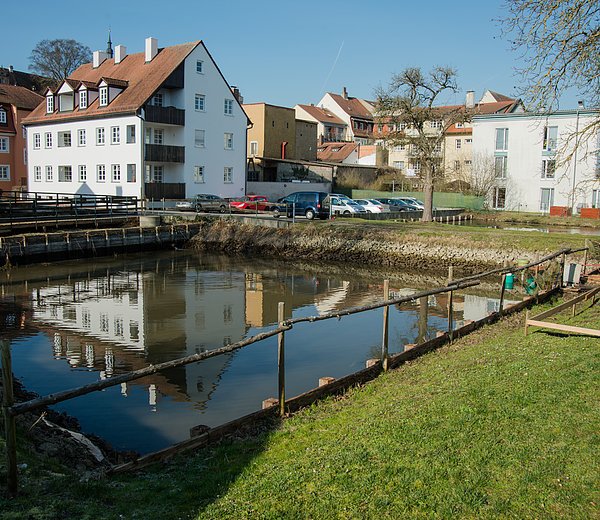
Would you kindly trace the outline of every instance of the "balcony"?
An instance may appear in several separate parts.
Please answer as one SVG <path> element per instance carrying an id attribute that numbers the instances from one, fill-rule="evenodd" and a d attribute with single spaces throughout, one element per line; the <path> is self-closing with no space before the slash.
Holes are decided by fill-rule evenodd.
<path id="1" fill-rule="evenodd" d="M 164 162 L 185 163 L 185 147 L 180 146 L 153 144 L 145 144 L 145 155 L 144 157 L 145 161 L 158 162 Z"/>
<path id="2" fill-rule="evenodd" d="M 183 126 L 185 125 L 185 110 L 176 108 L 171 106 L 165 107 L 146 105 L 145 110 L 145 118 L 146 122 L 174 125 Z"/>

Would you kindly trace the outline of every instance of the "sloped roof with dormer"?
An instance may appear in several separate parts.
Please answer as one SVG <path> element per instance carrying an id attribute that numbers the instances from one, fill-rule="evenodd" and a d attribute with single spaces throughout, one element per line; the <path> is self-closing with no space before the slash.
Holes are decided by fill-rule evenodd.
<path id="1" fill-rule="evenodd" d="M 327 94 L 339 105 L 341 109 L 351 117 L 372 121 L 373 119 L 373 114 L 367 107 L 367 105 L 357 98 L 349 97 L 346 98 L 341 95 L 332 93 Z"/>
<path id="2" fill-rule="evenodd" d="M 203 42 L 196 41 L 159 49 L 158 53 L 150 62 L 146 62 L 144 52 L 127 55 L 121 62 L 116 64 L 113 58 L 106 59 L 98 67 L 94 68 L 91 63 L 84 64 L 74 71 L 67 80 L 70 84 L 75 81 L 86 85 L 90 84 L 97 85 L 104 80 L 108 84 L 118 86 L 124 90 L 108 105 L 100 107 L 98 99 L 94 100 L 89 106 L 83 109 L 76 108 L 72 111 L 47 113 L 45 104 L 37 107 L 25 120 L 24 124 L 35 124 L 136 113 L 160 87 L 193 50 Z"/>
<path id="3" fill-rule="evenodd" d="M 305 105 L 299 104 L 298 106 L 312 117 L 317 121 L 326 124 L 333 124 L 341 126 L 346 126 L 345 122 L 339 118 L 329 110 L 325 108 L 317 107 L 313 105 Z"/>

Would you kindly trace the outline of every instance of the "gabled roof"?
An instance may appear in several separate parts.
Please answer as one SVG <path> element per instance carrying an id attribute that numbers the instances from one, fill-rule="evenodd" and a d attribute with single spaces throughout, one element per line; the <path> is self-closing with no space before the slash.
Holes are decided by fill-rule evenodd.
<path id="1" fill-rule="evenodd" d="M 44 97 L 24 87 L 10 85 L 0 84 L 0 104 L 13 105 L 20 109 L 33 110 L 44 101 Z"/>
<path id="2" fill-rule="evenodd" d="M 511 98 L 502 94 L 489 90 L 486 92 L 489 93 L 497 102 L 508 101 L 514 101 L 514 98 Z"/>
<path id="3" fill-rule="evenodd" d="M 55 80 L 37 75 L 15 70 L 11 68 L 0 67 L 0 84 L 5 85 L 17 86 L 24 87 L 35 92 L 42 93 L 46 86 L 50 85 L 54 85 L 58 84 Z"/>
<path id="4" fill-rule="evenodd" d="M 319 161 L 330 162 L 343 162 L 351 153 L 355 151 L 359 144 L 352 142 L 328 142 L 319 145 L 317 149 L 317 158 Z"/>
<path id="5" fill-rule="evenodd" d="M 335 115 L 329 110 L 325 108 L 317 107 L 313 105 L 304 105 L 300 104 L 296 106 L 298 106 L 319 122 L 324 123 L 334 124 L 342 126 L 346 126 L 346 123 Z"/>
<path id="6" fill-rule="evenodd" d="M 25 124 L 30 124 L 97 117 L 120 114 L 132 114 L 142 107 L 153 94 L 167 79 L 171 74 L 198 45 L 202 45 L 201 40 L 160 49 L 158 53 L 150 62 L 146 63 L 144 52 L 128 55 L 126 59 L 117 64 L 110 58 L 102 62 L 97 68 L 93 68 L 92 63 L 84 64 L 72 73 L 69 79 L 81 82 L 89 82 L 97 85 L 102 79 L 115 81 L 128 86 L 107 106 L 100 107 L 98 98 L 86 108 L 81 110 L 77 109 L 67 112 L 55 112 L 51 114 L 45 114 L 46 107 L 41 105 L 26 118 Z"/>
<path id="7" fill-rule="evenodd" d="M 348 97 L 346 100 L 342 95 L 331 93 L 327 94 L 339 105 L 342 110 L 352 117 L 369 120 L 373 120 L 373 114 L 358 98 Z"/>

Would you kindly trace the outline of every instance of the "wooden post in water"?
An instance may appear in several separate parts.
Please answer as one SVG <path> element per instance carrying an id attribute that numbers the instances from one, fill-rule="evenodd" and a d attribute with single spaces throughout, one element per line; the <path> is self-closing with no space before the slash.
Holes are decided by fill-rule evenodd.
<path id="1" fill-rule="evenodd" d="M 382 348 L 382 366 L 384 371 L 388 371 L 388 351 L 389 329 L 389 306 L 385 306 L 383 309 L 383 325 Z M 389 300 L 389 281 L 387 278 L 384 282 L 383 290 L 384 292 L 384 301 Z"/>
<path id="2" fill-rule="evenodd" d="M 284 330 L 278 334 L 278 370 L 279 406 L 280 416 L 285 416 L 285 341 Z M 285 302 L 278 302 L 278 320 L 280 327 L 285 319 Z"/>
<path id="3" fill-rule="evenodd" d="M 452 342 L 453 338 L 453 319 L 452 315 L 453 311 L 453 292 L 452 289 L 449 293 L 448 312 L 448 331 L 450 342 Z"/>
<path id="4" fill-rule="evenodd" d="M 9 414 L 8 410 L 14 403 L 12 370 L 10 344 L 8 340 L 2 339 L 0 342 L 2 365 L 3 397 L 2 404 L 5 427 L 7 474 L 7 486 L 9 494 L 13 495 L 17 494 L 18 484 L 16 450 L 16 422 L 15 417 Z"/>

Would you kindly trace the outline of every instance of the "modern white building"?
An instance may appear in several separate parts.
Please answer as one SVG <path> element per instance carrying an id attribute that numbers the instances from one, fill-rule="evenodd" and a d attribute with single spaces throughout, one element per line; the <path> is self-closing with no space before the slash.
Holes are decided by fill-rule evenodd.
<path id="1" fill-rule="evenodd" d="M 494 167 L 494 186 L 490 193 L 489 208 L 533 212 L 548 212 L 552 206 L 569 207 L 574 213 L 583 207 L 600 207 L 600 172 L 598 159 L 599 141 L 598 131 L 581 133 L 585 128 L 600 117 L 600 111 L 580 109 L 559 111 L 550 114 L 524 113 L 477 115 L 473 117 L 473 154 L 482 157 L 489 157 Z"/>
<path id="2" fill-rule="evenodd" d="M 210 193 L 228 197 L 245 195 L 246 132 L 248 119 L 233 91 L 201 40 L 160 49 L 155 38 L 146 38 L 145 52 L 128 55 L 124 46 L 118 44 L 112 57 L 101 51 L 94 52 L 93 62 L 82 65 L 55 89 L 45 91 L 45 102 L 36 108 L 26 120 L 29 156 L 28 167 L 29 191 L 36 192 L 134 196 L 148 198 L 185 198 L 200 193 Z"/>

